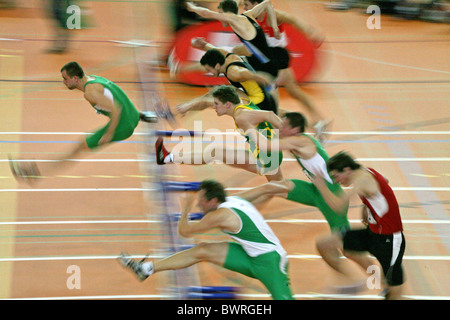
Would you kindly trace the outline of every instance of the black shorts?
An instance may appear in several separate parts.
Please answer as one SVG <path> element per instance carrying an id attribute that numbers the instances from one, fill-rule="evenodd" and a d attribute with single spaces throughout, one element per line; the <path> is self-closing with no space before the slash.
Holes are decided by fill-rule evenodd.
<path id="1" fill-rule="evenodd" d="M 270 93 L 266 91 L 264 94 L 265 94 L 265 97 L 263 101 L 256 105 L 262 110 L 275 112 L 273 113 L 277 114 L 278 112 L 278 106 L 277 102 L 271 93 Z"/>
<path id="2" fill-rule="evenodd" d="M 380 262 L 388 285 L 393 286 L 404 284 L 404 275 L 402 267 L 402 261 L 406 243 L 405 242 L 405 237 L 401 231 L 391 235 L 386 235 L 376 234 L 371 231 L 369 227 L 365 229 L 343 231 L 342 233 L 344 250 L 347 251 L 369 252 Z"/>
<path id="3" fill-rule="evenodd" d="M 264 63 L 260 62 L 258 58 L 256 56 L 252 55 L 250 56 L 245 57 L 247 61 L 252 67 L 255 71 L 265 72 L 269 74 L 273 77 L 276 78 L 278 75 L 278 71 L 279 69 L 275 59 L 269 60 L 268 62 Z"/>
<path id="4" fill-rule="evenodd" d="M 280 47 L 271 47 L 270 49 L 276 65 L 279 70 L 287 69 L 289 66 L 290 61 L 290 57 L 289 53 L 286 48 Z"/>

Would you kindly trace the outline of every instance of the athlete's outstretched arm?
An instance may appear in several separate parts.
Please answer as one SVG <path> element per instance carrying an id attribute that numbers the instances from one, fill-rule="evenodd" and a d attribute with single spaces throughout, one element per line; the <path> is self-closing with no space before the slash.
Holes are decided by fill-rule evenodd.
<path id="1" fill-rule="evenodd" d="M 191 2 L 186 2 L 186 7 L 188 11 L 196 13 L 200 16 L 207 19 L 212 19 L 217 20 L 223 22 L 230 23 L 230 15 L 226 13 L 222 13 L 216 12 L 206 8 L 197 6 Z"/>
<path id="2" fill-rule="evenodd" d="M 279 24 L 283 23 L 291 25 L 297 29 L 299 31 L 303 33 L 311 39 L 315 41 L 320 43 L 324 41 L 324 36 L 320 34 L 312 27 L 300 22 L 297 18 L 289 13 L 283 11 L 277 10 L 275 10 L 276 18 Z"/>
<path id="3" fill-rule="evenodd" d="M 197 49 L 204 51 L 208 51 L 214 49 L 218 50 L 225 56 L 230 52 L 226 50 L 215 46 L 207 42 L 204 38 L 200 37 L 196 37 L 191 40 L 191 46 Z"/>
<path id="4" fill-rule="evenodd" d="M 196 233 L 198 233 L 210 230 L 216 228 L 221 229 L 227 226 L 226 217 L 224 217 L 223 212 L 230 209 L 224 208 L 220 208 L 209 212 L 203 216 L 200 220 L 192 221 L 188 220 L 188 216 L 194 206 L 194 202 L 197 196 L 197 193 L 188 194 L 181 198 L 181 214 L 180 218 L 178 222 L 178 232 L 181 236 L 186 237 L 192 237 Z"/>
<path id="5" fill-rule="evenodd" d="M 278 25 L 276 14 L 272 4 L 270 0 L 265 0 L 246 12 L 244 12 L 244 15 L 248 15 L 256 19 L 259 16 L 265 11 L 267 14 L 269 24 L 272 28 L 274 32 L 275 37 L 278 39 L 280 38 L 280 34 L 279 30 Z"/>

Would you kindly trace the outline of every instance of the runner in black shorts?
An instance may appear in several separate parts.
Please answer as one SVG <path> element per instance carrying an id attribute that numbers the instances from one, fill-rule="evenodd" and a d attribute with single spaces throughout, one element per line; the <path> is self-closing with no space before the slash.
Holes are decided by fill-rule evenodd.
<path id="1" fill-rule="evenodd" d="M 213 19 L 221 21 L 224 27 L 230 26 L 233 31 L 248 49 L 252 55 L 252 66 L 255 70 L 265 72 L 276 78 L 278 74 L 278 67 L 276 63 L 276 58 L 269 46 L 263 31 L 256 20 L 258 15 L 265 11 L 270 15 L 276 35 L 279 36 L 279 33 L 274 10 L 270 0 L 266 0 L 256 6 L 252 13 L 238 14 L 238 4 L 233 0 L 222 0 L 218 6 L 219 12 L 215 12 L 195 5 L 191 3 L 187 3 L 187 9 L 198 14 L 204 18 Z"/>
<path id="2" fill-rule="evenodd" d="M 323 143 L 325 136 L 325 132 L 328 131 L 331 120 L 325 118 L 305 92 L 299 87 L 293 70 L 290 66 L 290 54 L 287 49 L 288 44 L 288 37 L 286 31 L 286 25 L 292 26 L 299 32 L 304 34 L 319 46 L 323 40 L 323 36 L 318 36 L 313 28 L 304 24 L 297 19 L 290 13 L 275 9 L 274 10 L 278 26 L 278 30 L 273 30 L 266 10 L 259 14 L 260 10 L 255 13 L 252 11 L 264 0 L 243 0 L 242 4 L 246 14 L 255 17 L 265 35 L 271 56 L 276 58 L 274 61 L 279 73 L 275 82 L 275 87 L 284 86 L 288 93 L 308 110 L 311 127 L 316 131 L 316 138 Z M 234 47 L 232 51 L 242 56 L 246 56 L 248 61 L 253 68 L 258 71 L 258 62 L 244 44 L 242 44 Z M 277 100 L 278 95 L 276 91 L 271 91 Z M 290 39 L 289 41 L 295 41 L 294 39 Z"/>
<path id="3" fill-rule="evenodd" d="M 383 235 L 372 232 L 369 227 L 358 230 L 350 230 L 342 232 L 343 246 L 344 251 L 361 252 L 369 252 L 380 262 L 388 285 L 391 286 L 398 286 L 404 283 L 404 276 L 402 268 L 402 259 L 405 249 L 405 239 L 403 233 Z"/>
<path id="4" fill-rule="evenodd" d="M 316 246 L 324 259 L 333 269 L 344 274 L 340 261 L 339 250 L 346 252 L 369 252 L 375 256 L 382 266 L 387 286 L 386 299 L 397 299 L 401 298 L 402 285 L 405 280 L 402 265 L 402 260 L 406 245 L 398 203 L 392 189 L 385 178 L 379 173 L 373 169 L 363 167 L 344 152 L 340 152 L 327 161 L 328 171 L 336 182 L 346 186 L 353 186 L 351 190 L 342 197 L 338 197 L 330 192 L 320 177 L 312 178 L 313 182 L 317 187 L 330 207 L 336 210 L 349 201 L 352 195 L 358 195 L 364 204 L 363 211 L 363 222 L 368 226 L 363 229 L 350 230 L 318 241 Z"/>
<path id="5" fill-rule="evenodd" d="M 202 38 L 196 38 L 191 41 L 193 47 L 201 50 L 206 51 L 200 60 L 200 66 L 197 63 L 186 66 L 178 67 L 176 71 L 185 70 L 194 70 L 201 66 L 201 69 L 218 77 L 223 74 L 234 87 L 238 89 L 237 91 L 242 99 L 251 102 L 257 106 L 262 110 L 278 113 L 278 104 L 270 92 L 265 88 L 272 82 L 264 75 L 257 72 L 246 62 L 239 56 L 228 51 L 214 46 L 207 42 Z M 213 106 L 213 100 L 209 91 L 208 93 L 194 100 L 176 107 L 178 113 L 183 114 L 189 111 L 200 110 Z"/>

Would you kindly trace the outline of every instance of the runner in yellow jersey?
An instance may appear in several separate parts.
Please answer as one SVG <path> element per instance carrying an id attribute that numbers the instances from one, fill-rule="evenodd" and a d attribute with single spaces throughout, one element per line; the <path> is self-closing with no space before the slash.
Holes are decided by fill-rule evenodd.
<path id="1" fill-rule="evenodd" d="M 216 47 L 205 41 L 205 39 L 199 37 L 191 40 L 192 47 L 205 51 L 205 53 L 198 63 L 192 63 L 180 65 L 178 64 L 172 69 L 172 73 L 192 71 L 205 71 L 216 77 L 220 77 L 222 73 L 232 85 L 238 89 L 238 94 L 243 100 L 250 101 L 262 110 L 272 111 L 278 114 L 278 103 L 270 92 L 270 86 L 272 82 L 269 75 L 260 72 L 256 72 L 253 67 L 246 62 L 237 55 L 224 49 Z M 183 115 L 190 111 L 199 111 L 213 106 L 212 90 L 207 93 L 191 101 L 182 104 L 176 107 L 178 114 Z"/>
<path id="2" fill-rule="evenodd" d="M 163 144 L 162 138 L 159 138 L 156 143 L 156 155 L 158 164 L 172 163 L 195 164 L 206 164 L 216 160 L 220 160 L 225 164 L 265 176 L 270 181 L 279 181 L 283 180 L 283 176 L 280 167 L 282 160 L 282 153 L 274 146 L 270 146 L 270 142 L 275 135 L 282 122 L 280 118 L 273 112 L 260 110 L 258 107 L 251 103 L 247 104 L 243 104 L 234 87 L 229 85 L 222 85 L 213 90 L 212 95 L 214 99 L 214 108 L 218 116 L 228 115 L 232 117 L 239 132 L 244 136 L 249 145 L 249 149 L 241 153 L 235 149 L 233 160 L 228 158 L 229 153 L 226 146 L 211 145 L 212 150 L 203 153 L 201 163 L 195 163 L 196 157 L 195 153 L 191 153 L 191 157 L 186 157 L 185 153 L 171 153 L 167 151 Z M 206 159 L 205 154 L 211 152 L 211 157 Z M 217 159 L 220 155 L 222 159 Z M 245 158 L 240 157 L 243 154 Z"/>

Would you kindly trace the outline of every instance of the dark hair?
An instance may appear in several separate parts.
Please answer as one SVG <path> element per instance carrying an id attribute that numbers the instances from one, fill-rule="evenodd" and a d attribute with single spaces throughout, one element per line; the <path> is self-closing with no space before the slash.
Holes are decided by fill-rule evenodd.
<path id="1" fill-rule="evenodd" d="M 238 14 L 238 4 L 233 0 L 225 0 L 221 1 L 218 7 L 218 9 L 222 9 L 223 12 L 226 13 L 230 12 L 236 14 Z"/>
<path id="2" fill-rule="evenodd" d="M 289 120 L 289 124 L 290 124 L 292 128 L 294 128 L 298 127 L 301 133 L 305 132 L 305 129 L 307 125 L 307 121 L 303 114 L 296 112 L 290 112 L 283 115 Z"/>
<path id="3" fill-rule="evenodd" d="M 257 3 L 258 4 L 263 2 L 265 0 L 249 0 L 249 2 L 253 4 Z"/>
<path id="4" fill-rule="evenodd" d="M 342 151 L 328 159 L 327 164 L 328 171 L 333 171 L 343 172 L 346 167 L 350 167 L 350 169 L 354 170 L 358 169 L 362 166 L 356 162 L 355 161 L 351 156 L 346 153 Z"/>
<path id="5" fill-rule="evenodd" d="M 84 77 L 84 72 L 80 65 L 76 62 L 73 61 L 66 64 L 61 68 L 60 72 L 62 72 L 65 70 L 68 76 L 71 77 L 77 76 L 80 79 Z"/>
<path id="6" fill-rule="evenodd" d="M 236 90 L 233 86 L 227 85 L 223 85 L 214 89 L 212 93 L 212 96 L 217 99 L 221 102 L 223 103 L 230 102 L 234 104 L 238 104 L 240 103 L 240 99 L 238 94 Z"/>
<path id="7" fill-rule="evenodd" d="M 210 49 L 203 55 L 200 61 L 201 65 L 207 65 L 213 68 L 215 67 L 218 62 L 220 65 L 224 65 L 225 61 L 225 57 L 224 56 L 219 50 L 215 49 Z"/>
<path id="8" fill-rule="evenodd" d="M 199 191 L 200 190 L 205 190 L 205 197 L 208 201 L 217 198 L 218 202 L 222 203 L 226 201 L 226 199 L 225 199 L 227 195 L 225 190 L 221 183 L 218 182 L 213 180 L 205 180 L 201 183 Z"/>

